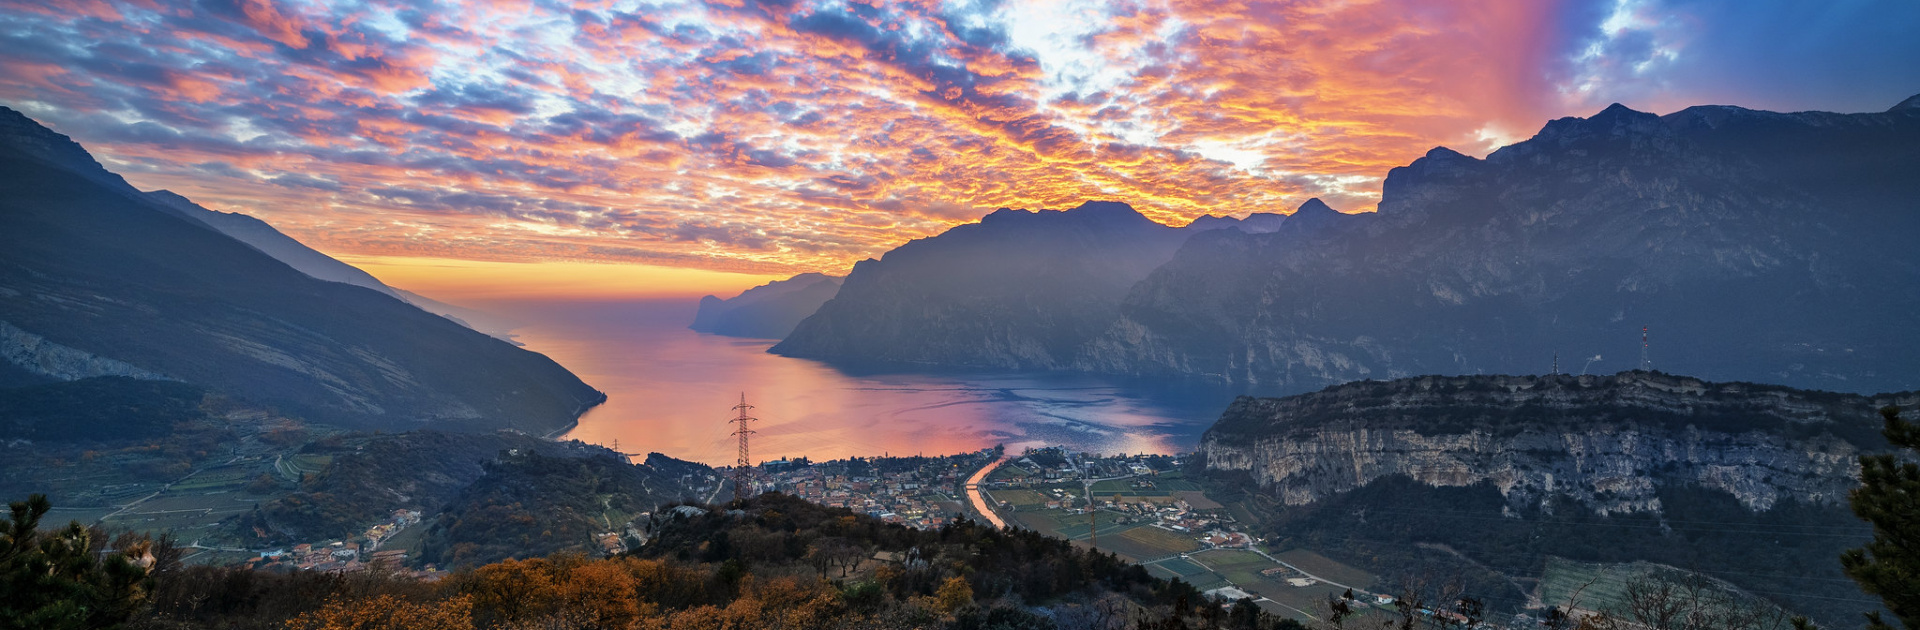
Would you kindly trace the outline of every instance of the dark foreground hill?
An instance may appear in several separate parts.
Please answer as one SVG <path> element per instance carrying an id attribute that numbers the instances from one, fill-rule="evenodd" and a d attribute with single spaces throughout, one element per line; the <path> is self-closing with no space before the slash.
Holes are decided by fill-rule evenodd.
<path id="1" fill-rule="evenodd" d="M 546 357 L 517 348 L 371 289 L 315 279 L 137 190 L 104 169 L 75 143 L 10 110 L 0 111 L 0 356 L 9 366 L 0 376 L 45 381 L 107 376 L 180 381 L 274 407 L 309 420 L 351 427 L 485 429 L 515 427 L 540 433 L 562 428 L 604 396 Z"/>
<path id="2" fill-rule="evenodd" d="M 1654 562 L 1706 572 L 1833 627 L 1857 627 L 1866 596 L 1840 572 L 1839 553 L 1871 539 L 1871 531 L 1850 513 L 1846 494 L 1859 485 L 1859 455 L 1889 450 L 1878 408 L 1894 403 L 1912 411 L 1920 393 L 1862 396 L 1744 383 L 1717 383 L 1659 373 L 1627 372 L 1611 376 L 1436 376 L 1351 383 L 1287 398 L 1238 398 L 1202 439 L 1199 460 L 1220 485 L 1245 493 L 1273 540 L 1327 551 L 1388 572 L 1433 561 L 1456 572 L 1494 571 L 1488 583 L 1512 583 L 1499 596 L 1513 602 L 1538 594 L 1517 584 L 1542 579 L 1547 557 L 1602 563 Z"/>
<path id="3" fill-rule="evenodd" d="M 177 548 L 125 540 L 116 548 L 131 550 L 153 570 L 118 589 L 57 592 L 54 597 L 91 604 L 94 622 L 126 620 L 133 629 L 216 628 L 376 628 L 438 630 L 533 628 L 660 629 L 776 628 L 796 630 L 937 628 L 959 630 L 1141 629 L 1302 630 L 1300 623 L 1267 614 L 1250 599 L 1219 605 L 1184 582 L 1155 579 L 1144 568 L 1029 531 L 994 529 L 964 520 L 935 531 L 917 530 L 774 493 L 726 506 L 669 505 L 643 521 L 645 544 L 630 552 L 602 559 L 570 554 L 486 564 L 431 583 L 370 573 L 344 576 L 313 572 L 287 573 L 179 565 Z M 109 556 L 112 575 L 141 576 L 118 556 Z M 42 599 L 18 603 L 32 610 Z"/>

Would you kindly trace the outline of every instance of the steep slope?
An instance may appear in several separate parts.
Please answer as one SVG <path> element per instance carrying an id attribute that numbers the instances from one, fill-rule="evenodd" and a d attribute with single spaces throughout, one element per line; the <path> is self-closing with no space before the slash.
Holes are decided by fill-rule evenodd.
<path id="1" fill-rule="evenodd" d="M 842 278 L 816 273 L 803 273 L 790 278 L 751 288 L 734 298 L 722 299 L 712 295 L 704 296 L 690 328 L 696 331 L 728 336 L 769 339 L 783 339 L 803 320 L 815 312 L 839 291 Z"/>
<path id="2" fill-rule="evenodd" d="M 1651 561 L 1682 566 L 1730 581 L 1831 627 L 1859 628 L 1862 595 L 1834 559 L 1872 536 L 1847 508 L 1846 494 L 1858 485 L 1858 455 L 1888 450 L 1877 408 L 1891 403 L 1912 411 L 1920 392 L 1864 396 L 1741 383 L 1720 383 L 1638 370 L 1611 376 L 1433 376 L 1350 383 L 1287 398 L 1238 398 L 1203 437 L 1197 458 L 1222 494 L 1244 492 L 1270 540 L 1306 545 L 1384 572 L 1434 562 L 1452 573 L 1492 569 L 1519 583 L 1539 578 L 1547 556 L 1606 563 Z"/>
<path id="3" fill-rule="evenodd" d="M 1134 283 L 1168 259 L 1189 232 L 1155 223 L 1123 203 L 1090 202 L 1066 211 L 997 210 L 977 223 L 958 226 L 934 237 L 915 240 L 887 253 L 882 259 L 861 261 L 849 275 L 836 295 L 770 351 L 783 355 L 869 365 L 932 365 L 1053 370 L 1067 365 L 1084 342 L 1103 331 L 1118 315 L 1118 303 Z"/>
<path id="4" fill-rule="evenodd" d="M 246 214 L 213 211 L 200 206 L 171 191 L 161 190 L 146 193 L 149 199 L 181 216 L 201 222 L 274 258 L 314 278 L 369 288 L 392 296 L 429 312 L 446 317 L 475 330 L 510 341 L 513 324 L 502 318 L 478 311 L 440 302 L 414 293 L 390 287 L 366 272 L 324 254 L 282 233 L 266 222 Z"/>
<path id="5" fill-rule="evenodd" d="M 277 407 L 312 420 L 361 427 L 521 428 L 544 431 L 563 427 L 605 397 L 544 356 L 526 352 L 366 288 L 318 280 L 155 201 L 97 165 L 79 146 L 11 110 L 0 111 L 0 292 L 1 356 L 25 371 L 62 380 L 112 374 L 179 380 Z"/>
<path id="6" fill-rule="evenodd" d="M 1435 376 L 1351 383 L 1288 398 L 1239 398 L 1203 437 L 1200 449 L 1210 470 L 1241 471 L 1289 505 L 1306 505 L 1396 474 L 1436 487 L 1493 483 L 1515 508 L 1542 506 L 1556 499 L 1570 499 L 1598 513 L 1659 512 L 1658 486 L 1695 485 L 1728 493 L 1752 510 L 1763 511 L 1784 500 L 1837 505 L 1856 484 L 1858 454 L 1887 447 L 1879 433 L 1879 406 L 1920 402 L 1920 394 L 1883 395 L 1875 398 L 1743 383 L 1715 383 L 1651 372 L 1625 372 L 1612 376 Z"/>
<path id="7" fill-rule="evenodd" d="M 1294 216 L 1271 235 L 1218 231 L 1196 235 L 1173 259 L 1138 285 L 1121 306 L 1123 317 L 1074 363 L 1078 369 L 1129 374 L 1186 374 L 1286 391 L 1303 391 L 1331 383 L 1427 373 L 1459 374 L 1540 371 L 1555 356 L 1615 369 L 1639 364 L 1641 326 L 1651 326 L 1653 367 L 1715 379 L 1757 381 L 1860 392 L 1920 387 L 1920 337 L 1897 333 L 1920 316 L 1920 204 L 1920 108 L 1875 114 L 1769 113 L 1730 107 L 1694 107 L 1661 118 L 1615 105 L 1592 117 L 1554 120 L 1532 138 L 1479 160 L 1441 148 L 1389 174 L 1377 214 Z"/>

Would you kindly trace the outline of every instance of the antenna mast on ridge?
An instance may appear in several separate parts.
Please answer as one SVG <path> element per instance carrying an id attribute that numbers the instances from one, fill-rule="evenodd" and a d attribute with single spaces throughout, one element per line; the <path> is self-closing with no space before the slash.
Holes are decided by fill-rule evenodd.
<path id="1" fill-rule="evenodd" d="M 735 492 L 735 499 L 744 499 L 751 493 L 752 473 L 749 455 L 749 435 L 756 433 L 748 428 L 748 423 L 758 419 L 747 416 L 747 411 L 754 407 L 748 404 L 742 391 L 740 403 L 731 408 L 737 411 L 737 416 L 729 420 L 730 423 L 739 423 L 733 434 L 739 437 L 738 458 L 734 472 Z"/>
<path id="2" fill-rule="evenodd" d="M 1648 327 L 1643 325 L 1643 343 L 1641 356 L 1640 369 L 1646 371 L 1652 371 L 1649 354 Z"/>

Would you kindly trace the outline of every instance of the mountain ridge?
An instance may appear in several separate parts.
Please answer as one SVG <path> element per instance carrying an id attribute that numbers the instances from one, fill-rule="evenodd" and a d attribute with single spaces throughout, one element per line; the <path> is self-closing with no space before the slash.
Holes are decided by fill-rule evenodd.
<path id="1" fill-rule="evenodd" d="M 788 335 L 801 320 L 817 311 L 819 307 L 837 293 L 844 278 L 809 272 L 751 288 L 732 298 L 722 299 L 711 294 L 701 298 L 695 317 L 689 328 L 696 331 L 736 337 L 771 339 L 781 339 Z"/>
<path id="2" fill-rule="evenodd" d="M 316 279 L 135 189 L 102 167 L 70 140 L 8 109 L 0 116 L 0 246 L 0 294 L 0 321 L 33 336 L 40 348 L 64 348 L 283 409 L 313 421 L 350 427 L 394 429 L 428 426 L 452 429 L 522 428 L 545 432 L 569 426 L 581 412 L 605 398 L 549 358 L 513 347 L 371 289 Z"/>
<path id="3" fill-rule="evenodd" d="M 1664 117 L 1612 106 L 1592 117 L 1551 120 L 1535 137 L 1476 159 L 1441 147 L 1387 175 L 1378 211 L 1326 222 L 1312 238 L 1216 233 L 1199 236 L 1129 293 L 1121 319 L 1074 362 L 1077 370 L 1137 375 L 1188 375 L 1278 391 L 1302 391 L 1336 382 L 1427 373 L 1517 372 L 1540 366 L 1551 355 L 1612 357 L 1611 367 L 1639 354 L 1638 327 L 1652 326 L 1654 366 L 1716 378 L 1864 391 L 1912 388 L 1920 346 L 1882 332 L 1920 312 L 1920 300 L 1893 288 L 1920 284 L 1920 259 L 1897 245 L 1900 235 L 1920 234 L 1920 218 L 1911 201 L 1920 191 L 1910 174 L 1920 163 L 1920 109 L 1893 114 L 1770 113 L 1723 107 L 1689 108 Z"/>
<path id="4" fill-rule="evenodd" d="M 857 262 L 834 296 L 768 351 L 788 356 L 871 364 L 904 365 L 931 363 L 983 368 L 1056 369 L 1070 361 L 1075 348 L 1113 319 L 1119 298 L 1138 279 L 1169 256 L 1187 232 L 1152 221 L 1123 202 L 1090 201 L 1067 211 L 999 209 L 975 223 L 959 225 L 936 236 L 912 240 L 878 258 Z"/>

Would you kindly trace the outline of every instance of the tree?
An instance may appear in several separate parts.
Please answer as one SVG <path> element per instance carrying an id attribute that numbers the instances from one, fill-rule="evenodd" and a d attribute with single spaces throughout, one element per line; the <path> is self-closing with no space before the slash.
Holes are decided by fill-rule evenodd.
<path id="1" fill-rule="evenodd" d="M 366 600 L 333 599 L 320 609 L 289 620 L 284 627 L 288 630 L 471 630 L 473 626 L 471 616 L 472 600 L 466 596 L 425 603 L 414 603 L 401 600 L 390 595 L 379 595 Z"/>
<path id="2" fill-rule="evenodd" d="M 1875 538 L 1863 548 L 1846 551 L 1841 557 L 1842 569 L 1868 593 L 1878 596 L 1907 630 L 1920 630 L 1920 464 L 1902 460 L 1894 454 L 1860 456 L 1862 486 L 1851 492 L 1850 501 L 1855 515 L 1873 525 Z M 1898 407 L 1889 406 L 1880 410 L 1886 423 L 1882 433 L 1896 447 L 1920 453 L 1920 426 L 1900 419 Z M 1877 612 L 1867 614 L 1870 630 L 1894 630 Z"/>
<path id="3" fill-rule="evenodd" d="M 1794 618 L 1781 608 L 1754 596 L 1737 592 L 1700 573 L 1653 570 L 1640 575 L 1627 582 L 1618 611 L 1604 611 L 1591 624 L 1583 621 L 1582 625 L 1604 629 L 1629 627 L 1650 630 L 1785 630 L 1796 627 Z"/>
<path id="4" fill-rule="evenodd" d="M 965 578 L 956 576 L 948 579 L 940 586 L 935 595 L 938 608 L 941 612 L 950 614 L 962 607 L 972 603 L 973 599 L 973 591 Z"/>
<path id="5" fill-rule="evenodd" d="M 150 540 L 130 541 L 128 546 L 102 558 L 91 551 L 92 534 L 77 522 L 49 535 L 38 531 L 40 521 L 52 507 L 44 495 L 34 494 L 25 502 L 11 502 L 12 521 L 0 532 L 0 630 L 26 629 L 45 630 L 117 628 L 125 624 L 146 598 L 151 586 L 148 569 L 153 565 Z"/>

